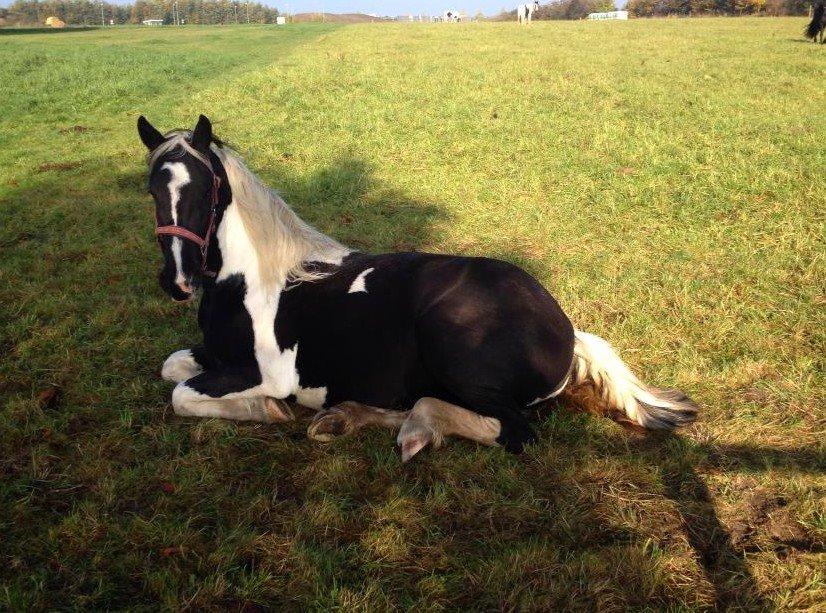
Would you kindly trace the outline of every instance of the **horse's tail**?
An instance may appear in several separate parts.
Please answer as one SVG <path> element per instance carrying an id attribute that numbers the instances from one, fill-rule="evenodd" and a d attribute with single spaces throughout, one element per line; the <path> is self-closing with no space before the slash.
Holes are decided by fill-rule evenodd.
<path id="1" fill-rule="evenodd" d="M 805 35 L 807 38 L 814 39 L 823 28 L 824 12 L 826 9 L 826 3 L 822 0 L 815 5 L 812 19 L 806 28 Z"/>
<path id="2" fill-rule="evenodd" d="M 648 429 L 671 429 L 692 423 L 696 419 L 698 407 L 689 397 L 679 390 L 661 390 L 646 386 L 633 374 L 609 344 L 599 337 L 576 329 L 572 375 L 574 385 L 590 380 L 613 409 L 623 412 L 630 420 Z"/>

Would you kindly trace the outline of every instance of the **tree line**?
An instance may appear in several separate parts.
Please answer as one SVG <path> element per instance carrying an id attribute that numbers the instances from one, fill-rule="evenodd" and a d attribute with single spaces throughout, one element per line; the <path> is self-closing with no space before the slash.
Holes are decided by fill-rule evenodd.
<path id="1" fill-rule="evenodd" d="M 747 14 L 790 15 L 807 15 L 812 0 L 628 0 L 625 10 L 635 17 L 676 16 L 734 15 Z M 614 0 L 554 0 L 541 6 L 533 15 L 533 19 L 558 20 L 584 19 L 590 13 L 616 10 Z M 499 19 L 516 20 L 516 10 L 503 12 Z"/>
<path id="2" fill-rule="evenodd" d="M 101 1 L 79 0 L 16 0 L 4 12 L 6 25 L 42 25 L 49 16 L 57 16 L 68 25 L 139 24 L 146 19 L 161 19 L 166 24 L 174 24 L 176 15 L 179 23 L 209 25 L 243 23 L 274 23 L 279 14 L 278 10 L 256 2 L 240 2 L 236 0 L 144 0 L 136 0 L 131 4 L 115 4 Z"/>
<path id="3" fill-rule="evenodd" d="M 541 5 L 531 18 L 539 20 L 573 20 L 585 18 L 589 13 L 615 10 L 614 0 L 555 0 L 549 3 Z M 517 20 L 517 9 L 505 10 L 493 19 L 498 21 Z"/>
<path id="4" fill-rule="evenodd" d="M 626 8 L 633 16 L 686 16 L 764 14 L 777 16 L 782 15 L 806 15 L 809 9 L 810 0 L 629 0 Z"/>

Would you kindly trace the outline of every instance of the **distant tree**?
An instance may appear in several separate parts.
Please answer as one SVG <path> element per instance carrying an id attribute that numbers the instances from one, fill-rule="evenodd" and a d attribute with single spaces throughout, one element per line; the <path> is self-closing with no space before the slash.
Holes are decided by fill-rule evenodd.
<path id="1" fill-rule="evenodd" d="M 56 16 L 70 25 L 95 25 L 101 23 L 101 3 L 90 0 L 15 0 L 13 4 L 5 10 L 7 23 L 19 25 L 42 25 L 42 21 L 48 16 Z M 178 13 L 182 22 L 188 24 L 223 24 L 236 23 L 236 14 L 239 22 L 246 23 L 248 10 L 251 23 L 274 23 L 279 13 L 277 9 L 256 2 L 241 4 L 239 0 L 178 0 Z M 146 19 L 160 19 L 169 24 L 173 23 L 172 7 L 174 0 L 134 0 L 133 4 L 120 5 L 107 2 L 103 3 L 104 19 L 111 19 L 117 24 L 139 24 Z"/>
<path id="2" fill-rule="evenodd" d="M 753 14 L 765 13 L 771 15 L 799 15 L 806 14 L 810 0 L 629 0 L 626 9 L 633 15 L 638 17 L 651 16 L 686 15 L 714 15 Z"/>
<path id="3" fill-rule="evenodd" d="M 557 20 L 570 20 L 581 19 L 593 12 L 603 12 L 616 10 L 614 0 L 556 0 L 547 4 L 540 6 L 539 10 L 534 14 L 534 19 Z"/>

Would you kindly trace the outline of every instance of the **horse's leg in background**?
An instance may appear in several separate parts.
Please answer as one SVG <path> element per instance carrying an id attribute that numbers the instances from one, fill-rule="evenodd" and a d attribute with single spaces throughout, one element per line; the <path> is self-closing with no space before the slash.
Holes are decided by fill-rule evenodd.
<path id="1" fill-rule="evenodd" d="M 407 416 L 409 412 L 383 409 L 354 402 L 345 402 L 328 409 L 320 411 L 316 414 L 308 427 L 307 434 L 309 438 L 326 442 L 338 436 L 349 435 L 367 426 L 378 426 L 393 429 L 399 429 Z"/>
<path id="2" fill-rule="evenodd" d="M 282 422 L 294 419 L 293 413 L 285 402 L 274 398 L 265 396 L 260 389 L 261 378 L 257 366 L 227 371 L 205 371 L 178 384 L 173 391 L 172 403 L 175 414 L 183 416 L 212 417 L 243 421 Z"/>
<path id="3" fill-rule="evenodd" d="M 483 416 L 464 408 L 435 398 L 426 397 L 418 400 L 402 425 L 397 438 L 397 443 L 401 451 L 402 461 L 406 462 L 430 443 L 435 448 L 440 447 L 446 436 L 454 436 L 468 439 L 489 446 L 497 445 L 502 432 L 502 421 L 498 418 Z"/>

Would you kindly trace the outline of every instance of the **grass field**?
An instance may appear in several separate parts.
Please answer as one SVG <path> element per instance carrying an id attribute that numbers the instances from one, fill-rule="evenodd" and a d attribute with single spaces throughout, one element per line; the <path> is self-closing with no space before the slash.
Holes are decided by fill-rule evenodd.
<path id="1" fill-rule="evenodd" d="M 522 31 L 512 24 L 168 28 L 0 35 L 0 609 L 134 608 L 251 609 L 258 607 L 394 609 L 821 609 L 824 605 L 826 516 L 824 379 L 826 47 L 802 43 L 803 18 L 543 23 Z M 373 432 L 324 445 L 307 441 L 302 423 L 282 427 L 175 418 L 158 369 L 168 353 L 196 342 L 195 308 L 172 305 L 154 281 L 159 260 L 135 119 L 141 112 L 162 129 L 192 125 L 200 111 L 307 220 L 351 246 L 374 251 L 409 249 L 493 255 L 522 265 L 550 288 L 579 327 L 608 338 L 645 381 L 685 388 L 704 407 L 700 423 L 675 436 L 641 436 L 598 416 L 551 407 L 535 417 L 542 441 L 519 457 L 457 440 L 402 467 L 389 432 Z"/>

